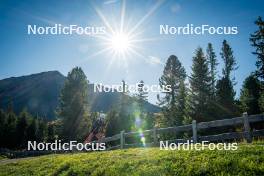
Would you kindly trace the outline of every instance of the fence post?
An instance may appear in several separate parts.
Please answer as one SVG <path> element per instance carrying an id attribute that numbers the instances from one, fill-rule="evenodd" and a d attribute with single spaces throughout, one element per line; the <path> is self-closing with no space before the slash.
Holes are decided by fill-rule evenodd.
<path id="1" fill-rule="evenodd" d="M 245 112 L 243 113 L 244 125 L 244 132 L 245 136 L 244 134 L 246 141 L 247 139 L 247 143 L 251 143 L 252 141 L 252 136 L 250 130 L 250 126 L 247 112 Z"/>
<path id="2" fill-rule="evenodd" d="M 193 120 L 192 123 L 193 139 L 193 142 L 196 143 L 197 143 L 197 125 L 196 120 Z"/>
<path id="3" fill-rule="evenodd" d="M 157 137 L 157 128 L 155 126 L 153 129 L 153 138 L 154 146 L 156 146 L 158 142 Z"/>
<path id="4" fill-rule="evenodd" d="M 123 149 L 124 148 L 125 140 L 124 132 L 126 132 L 124 130 L 120 132 L 120 148 Z"/>

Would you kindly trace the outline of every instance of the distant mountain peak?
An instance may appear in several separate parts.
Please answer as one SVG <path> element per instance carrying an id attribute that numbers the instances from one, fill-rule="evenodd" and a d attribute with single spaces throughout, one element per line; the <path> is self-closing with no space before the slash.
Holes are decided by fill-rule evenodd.
<path id="1" fill-rule="evenodd" d="M 33 115 L 37 115 L 51 119 L 55 118 L 55 110 L 58 104 L 58 99 L 66 78 L 60 72 L 55 70 L 56 71 L 49 71 L 28 75 L 24 76 L 7 78 L 0 81 L 0 108 L 6 109 L 9 102 L 12 101 L 15 113 L 18 113 L 25 108 Z M 120 93 L 116 92 L 109 92 L 93 93 L 93 84 L 89 84 L 88 89 L 89 97 L 88 97 L 91 102 L 93 102 L 91 106 L 91 110 L 99 112 L 100 111 L 106 112 L 110 110 L 111 107 L 119 101 Z M 146 109 L 150 112 L 156 112 L 160 111 L 159 107 L 158 107 L 147 102 L 145 102 Z"/>

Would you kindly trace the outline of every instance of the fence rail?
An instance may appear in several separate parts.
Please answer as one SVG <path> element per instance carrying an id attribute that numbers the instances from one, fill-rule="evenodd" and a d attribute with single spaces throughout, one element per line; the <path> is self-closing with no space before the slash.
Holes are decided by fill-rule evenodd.
<path id="1" fill-rule="evenodd" d="M 120 134 L 117 134 L 111 137 L 102 138 L 100 141 L 93 141 L 96 142 L 103 142 L 107 144 L 111 142 L 115 142 L 114 146 L 108 145 L 107 150 L 121 149 L 133 147 L 138 147 L 142 146 L 142 143 L 134 143 L 130 144 L 126 143 L 126 139 L 131 137 L 138 136 L 143 132 L 144 136 L 149 135 L 154 139 L 151 142 L 145 143 L 145 147 L 150 147 L 158 145 L 159 140 L 158 136 L 165 132 L 173 133 L 172 132 L 178 133 L 179 132 L 188 132 L 193 135 L 188 139 L 178 139 L 166 140 L 170 143 L 171 142 L 177 143 L 181 142 L 185 142 L 188 140 L 193 140 L 193 142 L 206 141 L 218 141 L 239 139 L 246 139 L 247 142 L 252 142 L 253 137 L 264 137 L 264 129 L 256 130 L 251 130 L 250 123 L 263 122 L 264 124 L 264 115 L 262 114 L 256 115 L 252 115 L 248 116 L 245 112 L 242 117 L 237 117 L 229 119 L 217 120 L 213 121 L 196 123 L 196 120 L 192 121 L 192 124 L 185 125 L 172 127 L 162 128 L 155 128 L 147 130 L 140 132 L 129 132 L 121 131 Z M 43 155 L 53 153 L 55 151 L 13 151 L 6 149 L 0 149 L 0 154 L 4 154 L 9 158 L 13 158 Z M 198 136 L 200 130 L 204 130 L 212 128 L 223 127 L 232 127 L 238 125 L 243 125 L 243 131 L 239 132 L 231 132 L 212 135 L 204 136 Z M 64 151 L 56 151 L 55 153 L 64 153 Z"/>
<path id="2" fill-rule="evenodd" d="M 157 146 L 158 142 L 158 135 L 167 132 L 192 132 L 192 136 L 190 139 L 195 143 L 201 141 L 218 141 L 238 139 L 245 139 L 248 143 L 252 142 L 253 137 L 264 137 L 264 129 L 251 131 L 250 123 L 264 122 L 264 114 L 252 115 L 248 116 L 245 112 L 241 117 L 237 117 L 229 119 L 218 120 L 206 122 L 202 122 L 198 123 L 193 119 L 192 124 L 185 125 L 172 127 L 162 128 L 155 128 L 147 130 L 140 132 L 126 132 L 122 131 L 118 134 L 111 137 L 104 138 L 97 142 L 103 142 L 107 143 L 115 141 L 120 142 L 119 145 L 108 147 L 108 150 L 116 149 L 120 148 L 120 149 L 132 147 L 136 147 L 143 146 L 139 143 L 127 144 L 125 139 L 127 138 L 139 135 L 142 133 L 145 135 L 152 135 L 153 141 L 145 144 L 146 147 L 151 146 Z M 198 133 L 200 130 L 204 130 L 212 128 L 223 127 L 232 127 L 239 125 L 243 125 L 244 131 L 238 132 L 234 132 L 224 133 L 213 135 L 203 136 L 199 136 Z M 181 142 L 189 140 L 187 139 L 173 139 L 175 140 L 168 140 L 172 142 Z"/>

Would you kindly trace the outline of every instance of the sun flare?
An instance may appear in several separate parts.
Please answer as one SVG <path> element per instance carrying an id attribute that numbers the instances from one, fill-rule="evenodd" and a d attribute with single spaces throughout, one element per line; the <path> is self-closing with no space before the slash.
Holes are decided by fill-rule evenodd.
<path id="1" fill-rule="evenodd" d="M 119 64 L 123 67 L 128 68 L 129 62 L 135 60 L 135 58 L 144 60 L 148 57 L 142 53 L 144 47 L 143 47 L 142 43 L 146 42 L 155 41 L 159 39 L 155 38 L 146 38 L 142 35 L 144 31 L 142 27 L 147 19 L 160 7 L 164 0 L 158 1 L 152 6 L 149 10 L 143 17 L 136 20 L 137 22 L 132 24 L 130 19 L 126 14 L 126 0 L 121 0 L 121 6 L 118 16 L 120 16 L 120 22 L 118 18 L 110 19 L 96 4 L 92 3 L 92 6 L 106 28 L 106 34 L 101 36 L 97 36 L 99 40 L 98 40 L 102 47 L 102 49 L 96 52 L 91 54 L 90 57 L 94 57 L 105 53 L 111 57 L 108 64 L 107 68 L 109 68 L 113 65 Z"/>
<path id="2" fill-rule="evenodd" d="M 110 42 L 110 46 L 112 50 L 116 53 L 124 53 L 128 51 L 130 49 L 131 45 L 131 41 L 128 35 L 127 35 L 123 33 L 118 33 L 116 34 L 115 34 L 111 37 Z"/>

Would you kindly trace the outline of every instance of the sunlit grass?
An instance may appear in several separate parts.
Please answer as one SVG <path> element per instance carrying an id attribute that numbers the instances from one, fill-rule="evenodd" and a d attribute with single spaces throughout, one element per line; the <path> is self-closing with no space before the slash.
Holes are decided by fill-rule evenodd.
<path id="1" fill-rule="evenodd" d="M 5 159 L 7 159 L 7 157 L 3 155 L 0 155 L 0 160 Z"/>
<path id="2" fill-rule="evenodd" d="M 264 175 L 264 146 L 260 144 L 244 144 L 239 146 L 238 151 L 211 151 L 207 150 L 203 151 L 171 151 L 159 150 L 159 148 L 142 148 L 101 152 L 55 155 L 50 155 L 27 159 L 12 163 L 0 165 L 0 175 L 147 175 L 151 176 L 160 175 Z"/>

